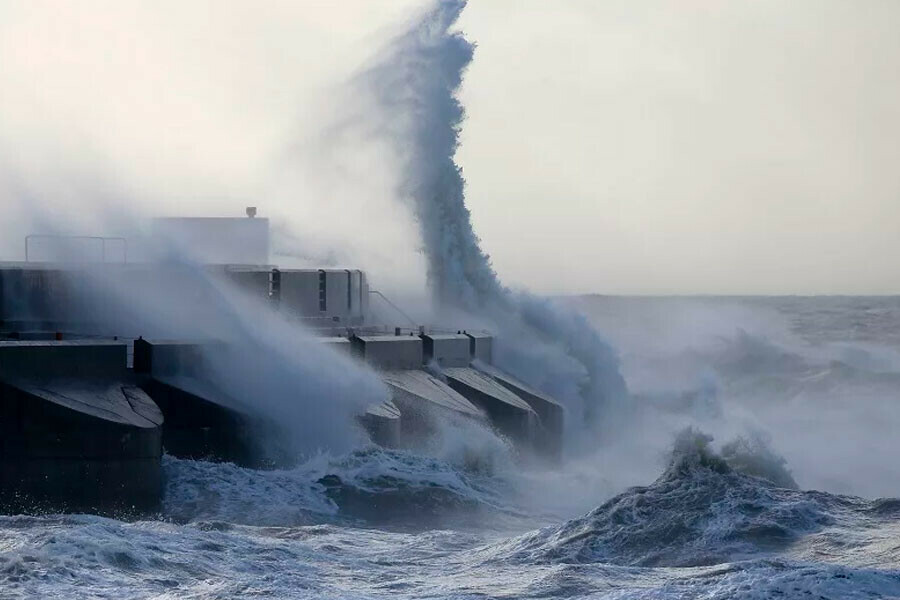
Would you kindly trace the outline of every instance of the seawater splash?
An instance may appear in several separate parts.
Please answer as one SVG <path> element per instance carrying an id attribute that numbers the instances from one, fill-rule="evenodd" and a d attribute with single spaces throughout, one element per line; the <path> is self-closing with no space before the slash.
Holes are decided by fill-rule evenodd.
<path id="1" fill-rule="evenodd" d="M 349 525 L 359 524 L 389 526 L 407 529 L 425 527 L 482 528 L 521 527 L 528 517 L 510 502 L 510 487 L 498 478 L 478 473 L 446 461 L 408 452 L 368 447 L 337 456 L 322 453 L 295 467 L 265 471 L 240 467 L 229 463 L 211 463 L 165 456 L 163 462 L 167 480 L 163 508 L 163 518 L 179 523 L 220 522 L 257 526 L 293 527 L 320 524 Z"/>
<path id="2" fill-rule="evenodd" d="M 456 96 L 466 68 L 473 56 L 474 45 L 453 27 L 466 4 L 465 0 L 441 0 L 389 48 L 383 60 L 362 75 L 363 88 L 371 94 L 375 105 L 376 133 L 389 137 L 400 160 L 402 174 L 398 193 L 409 203 L 419 223 L 424 251 L 427 259 L 427 280 L 441 311 L 462 311 L 489 323 L 499 334 L 496 362 L 532 384 L 562 398 L 571 409 L 583 410 L 588 420 L 593 420 L 601 409 L 626 398 L 626 385 L 619 373 L 616 353 L 579 313 L 524 292 L 514 292 L 503 286 L 473 229 L 471 215 L 465 203 L 465 179 L 455 160 L 464 110 Z"/>

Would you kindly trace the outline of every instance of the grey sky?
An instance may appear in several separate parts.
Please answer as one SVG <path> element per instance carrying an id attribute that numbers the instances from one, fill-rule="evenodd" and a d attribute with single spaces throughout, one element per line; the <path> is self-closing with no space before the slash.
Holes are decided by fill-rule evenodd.
<path id="1" fill-rule="evenodd" d="M 649 293 L 900 293 L 900 35 L 900 3 L 892 1 L 611 1 L 471 0 L 460 26 L 479 45 L 461 94 L 468 113 L 458 160 L 464 169 L 475 227 L 505 282 L 551 292 Z M 346 248 L 341 256 L 383 273 L 421 270 L 410 218 L 390 197 L 392 164 L 376 149 L 357 145 L 340 156 L 341 166 L 323 170 L 318 144 L 344 98 L 340 87 L 424 4 L 415 1 L 279 2 L 0 2 L 0 180 L 9 223 L 34 224 L 21 192 L 43 200 L 45 215 L 67 215 L 98 200 L 142 214 L 238 212 L 248 198 L 290 224 L 293 234 L 313 245 Z M 377 234 L 354 235 L 362 227 Z"/>

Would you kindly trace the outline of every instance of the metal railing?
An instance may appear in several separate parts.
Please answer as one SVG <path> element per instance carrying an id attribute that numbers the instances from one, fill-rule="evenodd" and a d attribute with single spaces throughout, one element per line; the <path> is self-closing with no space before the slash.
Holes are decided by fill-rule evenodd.
<path id="1" fill-rule="evenodd" d="M 401 309 L 397 305 L 392 302 L 383 294 L 379 291 L 375 290 L 369 290 L 367 293 L 376 295 L 382 298 L 387 304 L 401 315 L 415 327 L 418 327 L 418 323 L 411 317 Z"/>
<path id="2" fill-rule="evenodd" d="M 30 234 L 25 237 L 25 261 L 30 262 L 29 248 L 31 239 L 57 239 L 80 240 L 88 240 L 100 242 L 101 256 L 101 262 L 106 263 L 107 247 L 107 241 L 112 241 L 121 242 L 123 246 L 123 263 L 127 263 L 128 246 L 127 239 L 123 237 L 86 236 L 80 235 L 49 234 Z"/>

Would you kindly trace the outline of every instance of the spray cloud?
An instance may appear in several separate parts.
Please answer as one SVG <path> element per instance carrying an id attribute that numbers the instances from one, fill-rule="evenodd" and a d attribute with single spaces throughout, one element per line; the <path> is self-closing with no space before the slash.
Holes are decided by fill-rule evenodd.
<path id="1" fill-rule="evenodd" d="M 452 27 L 467 3 L 463 0 L 442 0 L 425 13 L 419 21 L 389 47 L 383 60 L 363 74 L 358 84 L 372 97 L 375 132 L 391 139 L 403 173 L 398 184 L 399 194 L 417 217 L 427 264 L 427 278 L 439 312 L 469 315 L 468 320 L 491 328 L 499 335 L 496 362 L 533 384 L 563 398 L 570 407 L 593 419 L 604 404 L 621 401 L 626 395 L 624 380 L 619 376 L 616 354 L 582 316 L 551 301 L 505 288 L 480 245 L 465 200 L 465 180 L 455 158 L 464 111 L 456 96 L 465 70 L 473 56 L 474 46 Z"/>

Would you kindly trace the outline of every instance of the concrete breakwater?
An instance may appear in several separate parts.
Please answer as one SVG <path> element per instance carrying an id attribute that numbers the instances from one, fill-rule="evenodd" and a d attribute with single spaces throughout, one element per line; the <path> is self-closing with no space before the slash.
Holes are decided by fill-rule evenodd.
<path id="1" fill-rule="evenodd" d="M 252 399 L 231 397 L 202 374 L 203 354 L 219 351 L 216 342 L 138 339 L 133 341 L 133 367 L 127 367 L 127 342 L 108 340 L 0 340 L 0 475 L 0 509 L 5 512 L 55 510 L 111 513 L 152 511 L 158 506 L 161 490 L 160 460 L 163 451 L 178 457 L 226 461 L 257 468 L 283 466 L 290 459 L 268 453 L 260 441 L 279 424 L 269 423 L 254 411 Z M 391 391 L 392 399 L 370 407 L 357 418 L 376 444 L 393 447 L 412 447 L 426 439 L 443 418 L 471 419 L 494 427 L 526 453 L 558 459 L 562 407 L 543 396 L 534 409 L 535 397 L 514 390 L 528 387 L 479 359 L 472 362 L 476 344 L 489 344 L 490 336 L 424 335 L 355 335 L 320 339 L 322 343 L 338 345 L 377 370 Z"/>

